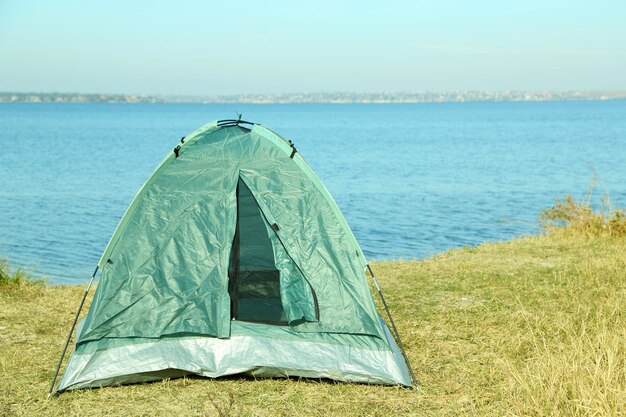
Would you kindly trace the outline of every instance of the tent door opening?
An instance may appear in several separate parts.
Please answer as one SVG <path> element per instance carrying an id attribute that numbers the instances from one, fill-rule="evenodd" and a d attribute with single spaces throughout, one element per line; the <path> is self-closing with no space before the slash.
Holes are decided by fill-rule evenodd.
<path id="1" fill-rule="evenodd" d="M 243 181 L 239 179 L 236 191 L 237 199 L 237 217 L 235 233 L 232 246 L 229 269 L 229 291 L 231 299 L 231 319 L 280 325 L 288 325 L 281 299 L 280 288 L 280 271 L 276 268 L 273 249 L 265 219 L 252 193 Z"/>

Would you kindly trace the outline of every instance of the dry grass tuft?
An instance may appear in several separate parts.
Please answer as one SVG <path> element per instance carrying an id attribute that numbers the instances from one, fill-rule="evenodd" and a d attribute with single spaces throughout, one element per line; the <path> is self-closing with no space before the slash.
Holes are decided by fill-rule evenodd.
<path id="1" fill-rule="evenodd" d="M 543 211 L 538 218 L 541 225 L 545 230 L 554 232 L 555 231 L 564 232 L 576 235 L 591 236 L 607 235 L 617 237 L 626 236 L 626 211 L 623 209 L 611 209 L 610 200 L 605 196 L 602 210 L 598 212 L 594 212 L 591 202 L 591 190 L 588 195 L 580 202 L 573 199 L 572 195 L 567 195 L 562 198 L 556 200 L 556 204 L 552 207 Z"/>
<path id="2" fill-rule="evenodd" d="M 46 281 L 39 279 L 33 279 L 28 271 L 20 268 L 12 269 L 8 261 L 0 257 L 0 287 L 4 287 L 5 291 L 9 287 L 29 286 L 31 284 L 39 285 L 44 283 Z"/>

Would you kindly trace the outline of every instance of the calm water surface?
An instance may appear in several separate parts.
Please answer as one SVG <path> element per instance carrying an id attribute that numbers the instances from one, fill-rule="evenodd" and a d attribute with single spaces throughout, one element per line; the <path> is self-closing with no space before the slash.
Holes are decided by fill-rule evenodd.
<path id="1" fill-rule="evenodd" d="M 597 195 L 608 192 L 614 203 L 626 205 L 626 101 L 608 102 L 396 104 L 226 105 L 181 104 L 0 104 L 0 255 L 10 258 L 13 264 L 33 268 L 55 283 L 83 283 L 88 278 L 129 202 L 162 158 L 175 146 L 179 139 L 210 120 L 235 117 L 236 112 L 243 113 L 245 119 L 261 123 L 293 141 L 335 198 L 369 259 L 419 259 L 447 249 L 537 232 L 536 216 L 565 192 L 581 198 L 597 177 Z"/>

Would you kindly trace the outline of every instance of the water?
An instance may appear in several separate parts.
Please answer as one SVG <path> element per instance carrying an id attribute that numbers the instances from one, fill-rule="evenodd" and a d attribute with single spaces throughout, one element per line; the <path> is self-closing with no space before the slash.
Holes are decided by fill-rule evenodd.
<path id="1" fill-rule="evenodd" d="M 538 232 L 536 215 L 565 192 L 581 198 L 588 190 L 594 176 L 598 179 L 597 194 L 608 192 L 615 203 L 626 204 L 626 101 L 608 102 L 395 104 L 217 105 L 191 104 L 0 104 L 0 254 L 11 259 L 13 264 L 33 268 L 54 283 L 83 283 L 94 268 L 128 203 L 162 158 L 176 145 L 180 137 L 209 121 L 242 113 L 245 119 L 262 123 L 292 140 L 332 193 L 369 259 L 419 259 L 448 249 Z"/>

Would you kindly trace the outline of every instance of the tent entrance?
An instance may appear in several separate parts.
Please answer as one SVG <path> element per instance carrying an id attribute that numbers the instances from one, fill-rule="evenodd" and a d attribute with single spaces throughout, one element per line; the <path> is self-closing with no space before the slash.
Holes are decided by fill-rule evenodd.
<path id="1" fill-rule="evenodd" d="M 236 229 L 231 252 L 229 270 L 229 291 L 231 299 L 231 319 L 236 320 L 267 323 L 271 324 L 288 325 L 281 299 L 280 288 L 280 273 L 275 264 L 274 253 L 268 227 L 261 211 L 251 191 L 243 181 L 239 179 L 236 192 L 237 196 L 237 218 Z"/>

